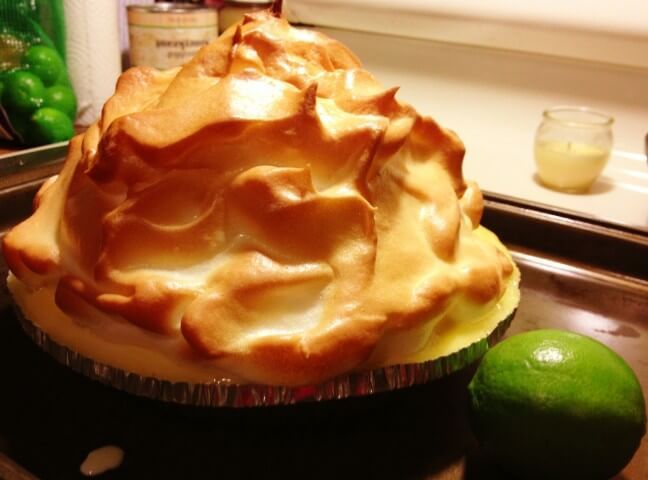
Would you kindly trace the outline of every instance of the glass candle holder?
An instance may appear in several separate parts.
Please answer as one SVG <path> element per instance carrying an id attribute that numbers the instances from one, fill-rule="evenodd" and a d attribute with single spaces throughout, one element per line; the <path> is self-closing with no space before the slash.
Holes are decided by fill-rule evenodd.
<path id="1" fill-rule="evenodd" d="M 603 170 L 609 159 L 613 141 L 612 126 L 614 119 L 609 115 L 584 107 L 559 106 L 543 111 L 543 119 L 537 130 L 535 138 L 535 159 L 538 177 L 543 184 L 554 189 L 571 192 L 584 192 L 588 190 Z"/>

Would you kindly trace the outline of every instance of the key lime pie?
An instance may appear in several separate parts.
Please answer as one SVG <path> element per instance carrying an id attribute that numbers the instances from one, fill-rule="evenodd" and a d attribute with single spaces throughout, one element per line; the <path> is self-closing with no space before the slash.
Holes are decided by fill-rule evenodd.
<path id="1" fill-rule="evenodd" d="M 165 71 L 143 68 L 128 69 L 120 78 L 97 123 L 72 140 L 62 172 L 45 183 L 37 194 L 34 213 L 4 238 L 4 253 L 11 271 L 7 282 L 25 323 L 50 342 L 108 369 L 177 385 L 278 385 L 296 388 L 396 365 L 432 363 L 485 339 L 513 313 L 519 301 L 519 273 L 502 243 L 479 223 L 484 203 L 478 186 L 462 177 L 463 144 L 456 135 L 396 98 L 397 88 L 384 88 L 345 46 L 321 33 L 292 27 L 284 20 L 265 12 L 247 16 L 181 68 Z"/>

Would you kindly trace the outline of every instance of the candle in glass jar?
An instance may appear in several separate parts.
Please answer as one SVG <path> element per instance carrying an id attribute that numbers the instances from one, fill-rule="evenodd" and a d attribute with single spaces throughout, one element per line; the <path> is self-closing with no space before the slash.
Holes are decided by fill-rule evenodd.
<path id="1" fill-rule="evenodd" d="M 606 165 L 609 155 L 609 150 L 596 145 L 563 141 L 548 141 L 544 142 L 537 142 L 535 146 L 535 156 L 538 174 L 541 180 L 550 186 L 562 189 L 583 190 L 588 188 L 598 176 Z"/>
<path id="2" fill-rule="evenodd" d="M 613 120 L 612 116 L 584 107 L 561 106 L 543 111 L 543 120 L 539 126 L 535 138 L 535 160 L 539 179 L 545 186 L 568 192 L 583 192 L 589 189 L 604 168 L 609 158 L 613 139 L 611 127 Z"/>

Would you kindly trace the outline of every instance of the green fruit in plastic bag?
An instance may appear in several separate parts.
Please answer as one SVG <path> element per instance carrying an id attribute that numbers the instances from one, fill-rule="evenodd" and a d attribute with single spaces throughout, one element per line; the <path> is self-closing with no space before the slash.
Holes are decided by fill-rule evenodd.
<path id="1" fill-rule="evenodd" d="M 77 103 L 74 93 L 71 88 L 61 85 L 55 85 L 46 89 L 44 97 L 43 107 L 50 107 L 64 112 L 70 119 L 74 121 L 76 117 Z"/>
<path id="2" fill-rule="evenodd" d="M 71 87 L 71 83 L 66 70 L 62 70 L 61 74 L 57 79 L 54 85 L 60 85 L 64 86 Z"/>
<path id="3" fill-rule="evenodd" d="M 58 142 L 68 140 L 74 135 L 74 128 L 71 119 L 63 112 L 53 108 L 45 107 L 37 110 L 31 117 L 30 125 L 33 129 L 34 138 L 37 143 L 41 144 Z"/>
<path id="4" fill-rule="evenodd" d="M 41 45 L 33 45 L 25 53 L 22 59 L 22 64 L 31 72 L 38 76 L 43 82 L 45 86 L 49 86 L 55 84 L 59 78 L 65 71 L 65 65 L 59 55 L 54 49 Z"/>
<path id="5" fill-rule="evenodd" d="M 45 91 L 45 87 L 41 79 L 32 73 L 26 71 L 18 70 L 8 74 L 5 79 L 5 86 L 2 98 L 2 104 L 9 109 L 19 113 L 30 113 L 39 108 L 43 104 Z"/>

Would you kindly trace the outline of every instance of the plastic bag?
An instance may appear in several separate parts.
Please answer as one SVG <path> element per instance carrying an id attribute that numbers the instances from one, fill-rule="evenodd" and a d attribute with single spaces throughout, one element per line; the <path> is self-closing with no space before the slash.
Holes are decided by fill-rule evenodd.
<path id="1" fill-rule="evenodd" d="M 72 89 L 65 63 L 65 26 L 62 0 L 0 0 L 0 139 L 17 145 L 34 146 L 68 140 L 74 135 L 74 123 L 77 107 L 76 97 Z"/>

